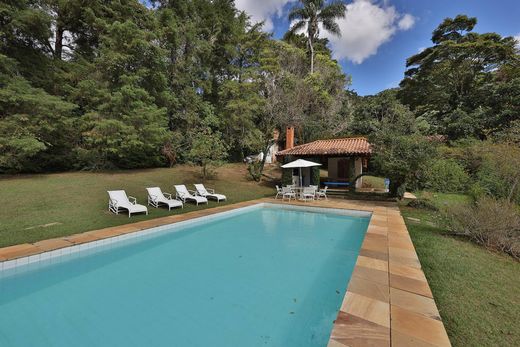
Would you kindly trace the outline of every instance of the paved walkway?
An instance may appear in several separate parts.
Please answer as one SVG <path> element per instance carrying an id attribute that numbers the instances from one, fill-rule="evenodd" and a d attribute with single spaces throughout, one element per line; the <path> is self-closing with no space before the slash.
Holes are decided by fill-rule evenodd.
<path id="1" fill-rule="evenodd" d="M 350 282 L 332 331 L 328 347 L 359 346 L 450 346 L 450 343 L 406 227 L 396 204 L 387 202 L 354 201 L 339 199 L 331 199 L 304 203 L 298 201 L 284 202 L 272 199 L 261 199 L 223 206 L 114 227 L 28 244 L 0 248 L 0 262 L 35 255 L 69 246 L 111 237 L 242 207 L 265 202 L 360 210 L 372 212 L 371 220 Z"/>

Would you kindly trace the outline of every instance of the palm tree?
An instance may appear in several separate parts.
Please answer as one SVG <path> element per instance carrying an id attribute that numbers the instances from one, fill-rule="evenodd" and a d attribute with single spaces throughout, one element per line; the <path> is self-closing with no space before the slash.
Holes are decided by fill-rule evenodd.
<path id="1" fill-rule="evenodd" d="M 311 55 L 311 74 L 314 70 L 314 49 L 313 44 L 319 35 L 319 23 L 322 23 L 323 28 L 332 34 L 339 35 L 341 34 L 339 26 L 335 21 L 336 19 L 345 17 L 346 7 L 344 3 L 335 0 L 329 4 L 325 4 L 325 0 L 299 0 L 299 4 L 292 8 L 289 14 L 289 21 L 296 21 L 289 30 L 290 33 L 295 34 L 306 26 L 309 47 Z"/>

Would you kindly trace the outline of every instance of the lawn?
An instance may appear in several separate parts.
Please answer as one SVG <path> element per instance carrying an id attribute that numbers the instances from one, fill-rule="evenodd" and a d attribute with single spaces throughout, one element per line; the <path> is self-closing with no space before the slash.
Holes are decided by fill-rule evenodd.
<path id="1" fill-rule="evenodd" d="M 11 176 L 0 179 L 0 202 L 2 206 L 0 213 L 0 247 L 73 234 L 81 232 L 129 223 L 216 206 L 216 202 L 210 201 L 209 205 L 186 204 L 183 210 L 175 209 L 169 212 L 167 208 L 156 209 L 149 206 L 149 215 L 134 215 L 130 218 L 124 213 L 117 215 L 109 213 L 107 209 L 108 196 L 106 190 L 125 189 L 128 195 L 135 196 L 138 203 L 146 205 L 146 187 L 159 186 L 166 192 L 174 193 L 173 184 L 187 184 L 189 189 L 194 189 L 192 185 L 201 181 L 198 168 L 190 166 L 177 166 L 173 168 L 163 168 L 140 170 L 105 172 L 75 172 L 51 174 Z M 216 179 L 206 181 L 205 186 L 213 188 L 227 196 L 228 200 L 219 204 L 233 203 L 274 195 L 274 190 L 270 182 L 257 183 L 246 178 L 246 167 L 242 164 L 229 164 L 219 168 Z"/>
<path id="2" fill-rule="evenodd" d="M 427 277 L 451 341 L 454 346 L 519 346 L 520 338 L 520 263 L 508 256 L 492 252 L 465 240 L 446 235 L 440 226 L 438 214 L 434 212 L 402 206 L 401 209 L 421 262 L 424 272 Z M 438 206 L 447 205 L 466 200 L 466 196 L 450 194 L 429 195 Z M 413 221 L 406 217 L 418 218 L 420 222 Z"/>

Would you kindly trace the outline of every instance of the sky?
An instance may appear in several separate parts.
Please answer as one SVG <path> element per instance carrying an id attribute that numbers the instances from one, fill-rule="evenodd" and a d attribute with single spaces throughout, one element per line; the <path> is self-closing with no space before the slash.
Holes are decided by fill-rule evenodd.
<path id="1" fill-rule="evenodd" d="M 516 36 L 520 40 L 520 0 L 349 0 L 344 2 L 348 5 L 345 18 L 337 20 L 342 32 L 341 38 L 322 32 L 321 36 L 329 38 L 333 57 L 339 61 L 345 73 L 352 76 L 352 85 L 348 88 L 362 95 L 375 94 L 387 88 L 397 87 L 404 75 L 406 59 L 431 45 L 431 32 L 447 17 L 454 17 L 458 14 L 464 14 L 477 18 L 478 22 L 474 30 L 479 33 L 488 32 L 496 32 L 504 36 Z M 274 38 L 281 38 L 288 29 L 290 24 L 286 18 L 291 7 L 298 2 L 294 0 L 235 0 L 236 7 L 248 13 L 253 21 L 265 21 L 264 30 L 273 33 Z"/>

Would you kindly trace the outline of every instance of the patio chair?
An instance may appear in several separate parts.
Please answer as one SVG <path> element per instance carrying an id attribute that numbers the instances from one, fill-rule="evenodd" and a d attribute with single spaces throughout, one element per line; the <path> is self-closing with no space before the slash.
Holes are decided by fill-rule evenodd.
<path id="1" fill-rule="evenodd" d="M 198 196 L 196 192 L 188 190 L 185 185 L 174 185 L 176 192 L 176 199 L 180 199 L 185 204 L 187 200 L 194 201 L 197 205 L 200 203 L 204 203 L 208 204 L 208 202 L 207 198 L 200 196 Z"/>
<path id="2" fill-rule="evenodd" d="M 222 194 L 216 194 L 214 189 L 208 188 L 204 188 L 206 187 L 202 184 L 194 184 L 194 185 L 199 196 L 201 196 L 207 198 L 207 199 L 212 198 L 216 200 L 219 202 L 221 201 L 226 200 L 226 196 Z"/>
<path id="3" fill-rule="evenodd" d="M 151 187 L 146 189 L 148 193 L 148 205 L 158 208 L 160 204 L 167 205 L 169 210 L 175 207 L 179 207 L 183 208 L 183 202 L 177 199 L 172 199 L 172 195 L 169 193 L 163 193 L 160 187 Z"/>
<path id="4" fill-rule="evenodd" d="M 116 190 L 114 191 L 106 191 L 109 195 L 109 199 L 108 208 L 112 213 L 118 214 L 120 210 L 128 210 L 128 217 L 130 217 L 132 213 L 140 213 L 144 212 L 148 215 L 148 210 L 146 206 L 142 205 L 136 203 L 136 197 L 128 196 L 124 190 Z"/>
<path id="5" fill-rule="evenodd" d="M 324 189 L 319 189 L 321 190 L 316 191 L 316 197 L 318 200 L 323 197 L 326 199 L 324 200 L 328 200 L 328 198 L 326 194 L 328 189 L 328 186 L 325 186 Z"/>
<path id="6" fill-rule="evenodd" d="M 314 200 L 316 191 L 317 190 L 313 187 L 304 187 L 301 196 L 301 200 L 306 201 L 304 202 Z"/>
<path id="7" fill-rule="evenodd" d="M 276 194 L 275 199 L 277 199 L 281 194 L 282 196 L 282 187 L 281 189 L 278 185 L 274 186 L 276 187 Z"/>
<path id="8" fill-rule="evenodd" d="M 284 187 L 280 190 L 282 190 L 282 200 L 285 200 L 285 198 L 288 198 L 290 202 L 291 198 L 296 199 L 296 194 L 293 190 L 292 188 L 288 187 Z"/>

